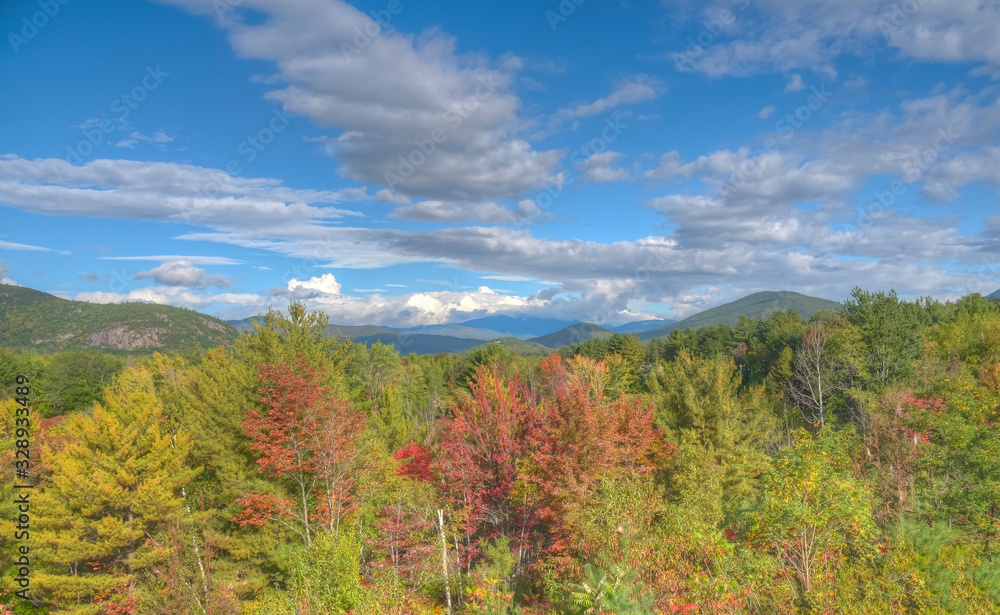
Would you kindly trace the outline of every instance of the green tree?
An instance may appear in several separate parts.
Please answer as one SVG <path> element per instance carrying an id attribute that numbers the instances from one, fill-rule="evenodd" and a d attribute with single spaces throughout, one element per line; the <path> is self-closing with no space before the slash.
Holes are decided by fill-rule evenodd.
<path id="1" fill-rule="evenodd" d="M 657 424 L 664 429 L 669 441 L 700 449 L 704 452 L 678 450 L 677 462 L 688 466 L 676 466 L 673 470 L 674 491 L 681 497 L 702 488 L 703 473 L 717 471 L 721 489 L 718 497 L 731 503 L 750 492 L 753 478 L 767 467 L 765 448 L 773 423 L 759 387 L 739 395 L 740 378 L 731 359 L 694 359 L 683 352 L 674 363 L 668 364 L 655 376 L 652 387 L 657 398 Z M 699 470 L 689 466 L 694 461 L 703 464 Z M 682 478 L 691 477 L 692 483 Z"/>
<path id="2" fill-rule="evenodd" d="M 859 329 L 864 346 L 865 360 L 870 371 L 871 385 L 876 390 L 884 390 L 892 381 L 903 380 L 912 375 L 912 363 L 922 347 L 922 328 L 918 326 L 916 312 L 898 299 L 894 290 L 887 294 L 881 291 L 871 292 L 855 287 L 852 292 L 852 298 L 844 302 L 844 312 L 849 322 Z"/>
<path id="3" fill-rule="evenodd" d="M 838 571 L 847 561 L 873 557 L 877 553 L 874 543 L 876 529 L 871 512 L 871 494 L 866 485 L 852 476 L 851 445 L 857 441 L 856 434 L 849 430 L 838 432 L 826 427 L 814 438 L 803 430 L 798 432 L 795 444 L 778 455 L 772 468 L 764 475 L 762 492 L 744 522 L 746 536 L 754 547 L 775 557 L 800 606 L 808 612 L 828 608 L 836 596 L 831 590 Z"/>
<path id="4" fill-rule="evenodd" d="M 91 350 L 75 350 L 54 354 L 50 360 L 49 369 L 46 375 L 45 402 L 49 409 L 49 416 L 64 414 L 89 408 L 95 402 L 102 399 L 104 388 L 110 385 L 113 379 L 124 367 L 123 361 L 118 357 Z"/>
<path id="5" fill-rule="evenodd" d="M 483 366 L 493 366 L 494 371 L 501 370 L 500 374 L 507 377 L 508 373 L 507 367 L 514 357 L 513 353 L 499 344 L 491 343 L 480 347 L 469 354 L 465 359 L 465 363 L 458 380 L 462 384 L 470 388 L 479 368 Z"/>
<path id="6" fill-rule="evenodd" d="M 352 341 L 326 336 L 325 331 L 329 318 L 321 312 L 308 312 L 303 304 L 295 302 L 289 305 L 287 316 L 274 309 L 269 310 L 262 321 L 254 321 L 252 329 L 242 332 L 235 345 L 237 358 L 254 369 L 258 364 L 293 363 L 304 358 L 309 360 L 312 364 L 327 367 L 327 384 L 340 394 L 345 394 L 344 372 L 352 345 Z"/>
<path id="7" fill-rule="evenodd" d="M 634 374 L 641 368 L 645 353 L 641 343 L 637 335 L 632 333 L 623 336 L 620 333 L 616 333 L 610 338 L 608 346 L 611 353 L 619 353 L 625 361 L 630 371 Z"/>

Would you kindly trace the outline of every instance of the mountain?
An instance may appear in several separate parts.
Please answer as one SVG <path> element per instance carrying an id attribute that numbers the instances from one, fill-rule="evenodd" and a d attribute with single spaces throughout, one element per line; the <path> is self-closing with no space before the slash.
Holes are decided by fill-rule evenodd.
<path id="1" fill-rule="evenodd" d="M 613 336 L 614 332 L 598 325 L 589 323 L 578 323 L 555 332 L 528 340 L 546 347 L 556 349 L 577 342 L 598 338 L 607 338 Z"/>
<path id="2" fill-rule="evenodd" d="M 97 304 L 63 299 L 37 290 L 9 285 L 0 285 L 0 346 L 12 349 L 30 349 L 39 352 L 51 352 L 74 349 L 92 348 L 121 353 L 146 354 L 168 351 L 192 351 L 233 344 L 238 330 L 224 321 L 187 309 L 148 303 Z"/>
<path id="3" fill-rule="evenodd" d="M 475 346 L 463 352 L 472 352 L 480 348 L 493 344 L 497 344 L 516 354 L 523 356 L 536 356 L 547 357 L 553 353 L 553 349 L 531 341 L 523 340 L 513 337 L 501 337 L 486 343 Z"/>
<path id="4" fill-rule="evenodd" d="M 1000 289 L 999 289 L 987 295 L 987 299 L 1000 300 Z"/>
<path id="5" fill-rule="evenodd" d="M 809 319 L 814 313 L 825 309 L 840 310 L 842 306 L 838 302 L 809 296 L 790 291 L 770 291 L 756 293 L 732 302 L 701 312 L 675 323 L 639 333 L 638 337 L 643 341 L 665 336 L 675 329 L 693 328 L 697 329 L 713 325 L 727 325 L 734 328 L 742 314 L 752 318 L 758 317 L 766 318 L 777 310 L 794 310 L 805 319 Z"/>
<path id="6" fill-rule="evenodd" d="M 418 354 L 435 354 L 440 352 L 457 353 L 481 344 L 481 340 L 438 335 L 415 333 L 403 333 L 391 331 L 377 334 L 352 337 L 353 342 L 370 345 L 380 342 L 384 345 L 393 345 L 400 355 L 405 356 L 411 353 Z"/>
<path id="7" fill-rule="evenodd" d="M 357 326 L 330 324 L 323 330 L 326 336 L 342 336 L 355 342 L 370 345 L 379 342 L 386 345 L 394 345 L 401 355 L 414 354 L 435 354 L 440 352 L 457 353 L 479 345 L 484 341 L 500 337 L 497 332 L 454 325 L 435 325 L 407 329 L 384 327 L 369 324 Z M 227 322 L 239 330 L 249 328 L 256 317 L 246 318 Z M 435 331 L 435 333 L 421 333 L 417 331 Z"/>
<path id="8" fill-rule="evenodd" d="M 359 325 L 357 326 L 328 324 L 324 330 L 324 335 L 328 337 L 333 337 L 340 336 L 353 339 L 358 337 L 384 335 L 395 333 L 387 328 L 374 325 Z"/>
<path id="9" fill-rule="evenodd" d="M 520 339 L 525 339 L 545 335 L 577 323 L 579 321 L 567 321 L 554 319 L 524 316 L 495 315 L 486 317 L 478 318 L 459 323 L 463 326 L 490 330 L 498 333 L 497 336 L 510 337 L 516 337 Z"/>
<path id="10" fill-rule="evenodd" d="M 408 332 L 415 333 L 423 333 L 473 339 L 484 341 L 492 340 L 503 336 L 502 332 L 484 328 L 471 327 L 460 324 L 443 324 L 441 325 L 425 325 L 409 328 L 384 327 L 385 329 L 402 333 Z"/>
<path id="11" fill-rule="evenodd" d="M 248 318 L 237 320 L 228 320 L 225 322 L 239 331 L 242 331 L 246 329 L 250 329 L 252 327 L 252 323 L 258 319 L 262 321 L 263 318 L 259 316 L 253 316 Z"/>
<path id="12" fill-rule="evenodd" d="M 677 322 L 676 320 L 666 319 L 656 319 L 652 320 L 646 320 L 636 321 L 610 328 L 610 330 L 624 334 L 631 333 L 636 333 L 668 325 Z"/>

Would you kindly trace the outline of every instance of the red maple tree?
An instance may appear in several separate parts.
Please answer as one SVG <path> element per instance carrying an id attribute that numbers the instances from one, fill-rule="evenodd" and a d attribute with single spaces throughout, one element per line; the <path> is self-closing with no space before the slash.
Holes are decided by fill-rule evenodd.
<path id="1" fill-rule="evenodd" d="M 653 404 L 622 396 L 613 401 L 606 400 L 603 387 L 608 378 L 605 363 L 579 356 L 564 364 L 556 354 L 543 361 L 541 382 L 548 393 L 539 428 L 532 432 L 532 473 L 523 478 L 537 485 L 540 498 L 538 514 L 549 527 L 549 553 L 556 557 L 567 548 L 574 531 L 574 524 L 579 510 L 591 501 L 602 480 L 629 473 L 645 476 L 655 470 L 659 457 L 670 452 L 662 443 L 662 435 L 654 426 Z"/>
<path id="2" fill-rule="evenodd" d="M 289 498 L 273 495 L 248 494 L 238 501 L 245 509 L 233 520 L 241 524 L 259 524 L 277 518 L 299 533 L 307 546 L 311 546 L 316 524 L 336 534 L 345 515 L 349 513 L 354 503 L 352 494 L 362 453 L 361 436 L 366 427 L 366 417 L 346 401 L 333 396 L 329 388 L 322 386 L 325 368 L 311 366 L 308 360 L 302 359 L 292 364 L 263 364 L 259 365 L 263 411 L 247 409 L 243 428 L 251 439 L 251 449 L 259 455 L 258 468 L 267 476 L 284 480 L 293 495 Z"/>
<path id="3" fill-rule="evenodd" d="M 453 408 L 453 418 L 445 420 L 440 462 L 444 490 L 450 504 L 457 509 L 460 524 L 466 535 L 466 564 L 480 553 L 479 541 L 486 538 L 502 536 L 508 537 L 520 569 L 527 565 L 530 556 L 532 539 L 537 525 L 534 496 L 519 479 L 523 464 L 530 459 L 530 433 L 537 428 L 539 416 L 534 396 L 517 376 L 508 382 L 486 366 L 479 367 L 470 385 L 472 395 L 463 397 Z"/>
<path id="4" fill-rule="evenodd" d="M 431 483 L 435 481 L 435 471 L 432 466 L 433 460 L 429 453 L 428 449 L 414 442 L 410 443 L 402 447 L 393 456 L 394 460 L 407 460 L 397 471 L 398 475 L 421 481 Z"/>

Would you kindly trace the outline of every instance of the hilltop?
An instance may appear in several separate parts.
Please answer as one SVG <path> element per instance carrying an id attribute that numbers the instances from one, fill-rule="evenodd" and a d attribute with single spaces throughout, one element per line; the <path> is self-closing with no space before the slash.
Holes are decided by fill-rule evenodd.
<path id="1" fill-rule="evenodd" d="M 802 317 L 808 320 L 813 314 L 821 310 L 840 310 L 842 306 L 836 301 L 809 296 L 790 291 L 766 291 L 752 294 L 732 302 L 704 311 L 672 324 L 638 333 L 639 339 L 643 341 L 665 336 L 675 329 L 682 329 L 690 328 L 697 329 L 714 325 L 724 325 L 735 327 L 741 315 L 753 318 L 766 318 L 778 310 L 794 310 Z"/>
<path id="2" fill-rule="evenodd" d="M 64 299 L 37 290 L 11 285 L 0 285 L 0 346 L 15 350 L 30 349 L 42 353 L 90 348 L 120 353 L 149 354 L 155 352 L 200 350 L 232 344 L 237 335 L 236 329 L 222 320 L 183 308 L 145 303 L 98 304 Z"/>
<path id="3" fill-rule="evenodd" d="M 565 328 L 550 334 L 527 340 L 549 348 L 556 349 L 578 342 L 585 341 L 590 339 L 609 338 L 613 336 L 614 332 L 598 325 L 589 323 L 578 323 Z"/>

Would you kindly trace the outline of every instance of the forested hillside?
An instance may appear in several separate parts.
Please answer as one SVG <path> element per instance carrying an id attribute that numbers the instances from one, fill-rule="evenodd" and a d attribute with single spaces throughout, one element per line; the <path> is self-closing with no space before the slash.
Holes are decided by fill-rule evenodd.
<path id="1" fill-rule="evenodd" d="M 224 344 L 231 344 L 236 336 L 236 329 L 222 320 L 190 310 L 169 306 L 140 303 L 98 304 L 63 299 L 36 290 L 3 284 L 0 288 L 0 347 L 11 349 L 28 349 L 40 352 L 94 348 L 113 352 L 150 354 L 157 351 L 202 351 Z"/>
<path id="2" fill-rule="evenodd" d="M 342 613 L 567 614 L 810 614 L 997 613 L 1000 605 L 1000 304 L 975 294 L 948 304 L 856 289 L 838 311 L 818 311 L 809 318 L 784 310 L 699 329 L 678 329 L 652 342 L 612 332 L 543 354 L 537 344 L 508 339 L 452 354 L 401 356 L 394 347 L 327 336 L 328 319 L 297 304 L 248 324 L 232 343 L 193 355 L 155 354 L 126 360 L 92 351 L 55 352 L 0 350 L 0 413 L 8 494 L 15 483 L 15 441 L 31 440 L 31 516 L 31 602 L 17 602 L 17 613 L 278 615 Z M 0 507 L 4 605 L 19 588 L 13 528 L 17 507 L 8 497 Z M 30 422 L 18 414 L 19 398 L 31 401 Z M 16 388 L 17 374 L 27 375 L 32 391 Z"/>
<path id="3" fill-rule="evenodd" d="M 640 340 L 648 340 L 665 336 L 677 329 L 699 329 L 703 327 L 725 325 L 733 328 L 743 316 L 750 318 L 766 318 L 778 311 L 794 311 L 801 316 L 808 319 L 818 312 L 825 310 L 839 310 L 841 306 L 836 302 L 789 291 L 770 291 L 752 294 L 735 301 L 700 312 L 682 320 L 659 327 L 638 332 Z"/>

